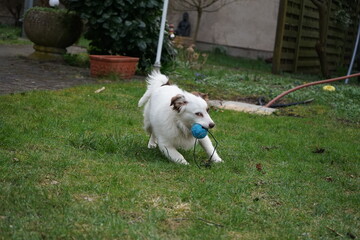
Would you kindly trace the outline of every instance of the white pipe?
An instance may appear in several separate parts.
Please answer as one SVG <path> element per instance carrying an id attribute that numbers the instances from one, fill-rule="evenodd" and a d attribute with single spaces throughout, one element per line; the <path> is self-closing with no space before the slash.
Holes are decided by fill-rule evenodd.
<path id="1" fill-rule="evenodd" d="M 22 34 L 21 32 L 22 37 L 26 37 L 26 35 L 24 29 L 24 20 L 25 14 L 28 9 L 33 7 L 33 0 L 24 0 L 24 10 L 22 18 Z"/>
<path id="2" fill-rule="evenodd" d="M 348 70 L 347 75 L 350 75 L 352 71 L 353 66 L 355 59 L 358 47 L 359 40 L 360 36 L 360 23 L 359 23 L 357 35 L 356 41 L 352 57 L 350 65 Z M 345 82 L 347 85 L 349 81 L 348 77 L 345 81 Z"/>
<path id="3" fill-rule="evenodd" d="M 33 7 L 33 0 L 25 0 L 24 3 L 24 12 L 25 14 L 26 10 L 32 7 Z"/>
<path id="4" fill-rule="evenodd" d="M 164 2 L 162 16 L 160 30 L 159 38 L 158 42 L 157 53 L 155 62 L 154 66 L 155 70 L 160 70 L 161 64 L 160 59 L 161 61 L 161 55 L 163 43 L 165 29 L 165 25 L 167 13 L 168 5 L 168 0 L 164 0 Z"/>

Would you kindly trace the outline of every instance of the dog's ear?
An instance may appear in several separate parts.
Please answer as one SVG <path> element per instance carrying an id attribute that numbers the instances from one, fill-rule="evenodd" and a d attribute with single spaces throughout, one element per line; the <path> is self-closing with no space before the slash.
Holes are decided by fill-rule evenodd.
<path id="1" fill-rule="evenodd" d="M 193 95 L 203 98 L 207 103 L 209 100 L 208 94 L 199 92 L 192 92 L 192 94 L 195 94 Z"/>
<path id="2" fill-rule="evenodd" d="M 186 105 L 188 103 L 185 99 L 185 96 L 181 94 L 179 94 L 175 96 L 171 99 L 171 103 L 170 106 L 173 106 L 173 110 L 177 110 L 175 111 L 180 112 L 182 106 Z"/>
<path id="3" fill-rule="evenodd" d="M 169 80 L 164 84 L 160 86 L 169 86 L 173 84 L 169 81 L 171 80 Z"/>

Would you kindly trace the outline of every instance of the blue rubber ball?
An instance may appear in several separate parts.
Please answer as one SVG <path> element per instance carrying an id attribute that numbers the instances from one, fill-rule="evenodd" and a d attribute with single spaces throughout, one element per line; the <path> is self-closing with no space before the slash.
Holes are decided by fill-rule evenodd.
<path id="1" fill-rule="evenodd" d="M 192 127 L 191 130 L 193 136 L 198 139 L 201 139 L 207 136 L 208 131 L 199 124 L 195 123 Z"/>

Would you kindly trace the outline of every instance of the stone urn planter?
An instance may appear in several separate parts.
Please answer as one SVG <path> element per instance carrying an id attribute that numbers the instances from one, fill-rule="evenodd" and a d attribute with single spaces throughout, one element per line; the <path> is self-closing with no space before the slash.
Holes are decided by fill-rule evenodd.
<path id="1" fill-rule="evenodd" d="M 83 24 L 79 16 L 72 12 L 62 9 L 58 9 L 38 7 L 34 7 L 29 9 L 26 13 L 24 19 L 24 30 L 27 36 L 34 44 L 35 52 L 28 57 L 43 60 L 53 60 L 62 59 L 62 55 L 66 53 L 66 48 L 75 43 L 79 38 L 82 32 Z"/>

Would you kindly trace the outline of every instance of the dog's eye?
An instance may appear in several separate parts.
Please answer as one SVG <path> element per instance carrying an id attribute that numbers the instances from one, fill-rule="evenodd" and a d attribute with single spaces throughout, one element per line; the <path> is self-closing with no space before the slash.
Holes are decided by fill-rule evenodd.
<path id="1" fill-rule="evenodd" d="M 198 112 L 194 114 L 199 117 L 203 117 L 203 114 L 201 112 Z"/>

